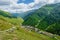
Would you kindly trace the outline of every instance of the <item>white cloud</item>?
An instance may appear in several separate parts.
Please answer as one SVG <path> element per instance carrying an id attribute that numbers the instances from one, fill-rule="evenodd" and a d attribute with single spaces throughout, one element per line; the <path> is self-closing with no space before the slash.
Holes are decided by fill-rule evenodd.
<path id="1" fill-rule="evenodd" d="M 9 5 L 10 3 L 10 1 L 8 0 L 0 0 L 0 6 L 5 5 Z"/>
<path id="2" fill-rule="evenodd" d="M 10 12 L 15 13 L 15 12 L 19 13 L 20 12 L 24 12 L 34 9 L 36 9 L 46 4 L 49 4 L 56 3 L 60 2 L 60 0 L 33 0 L 35 1 L 28 4 L 22 3 L 17 4 L 18 0 L 0 0 L 0 9 Z M 26 0 L 22 0 L 24 1 Z"/>
<path id="3" fill-rule="evenodd" d="M 48 0 L 47 3 L 49 4 L 54 3 L 55 0 Z"/>

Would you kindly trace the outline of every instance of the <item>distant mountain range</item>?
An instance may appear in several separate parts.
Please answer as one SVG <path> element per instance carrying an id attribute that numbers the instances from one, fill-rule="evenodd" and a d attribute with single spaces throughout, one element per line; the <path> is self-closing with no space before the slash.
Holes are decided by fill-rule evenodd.
<path id="1" fill-rule="evenodd" d="M 16 17 L 20 17 L 24 19 L 25 19 L 25 17 L 33 13 L 35 10 L 31 10 L 26 12 L 20 13 L 14 13 L 10 14 Z"/>
<path id="2" fill-rule="evenodd" d="M 36 27 L 42 30 L 44 30 L 55 34 L 59 34 L 60 36 L 60 3 L 56 3 L 58 4 L 48 4 L 42 7 L 34 12 L 30 15 L 25 17 L 25 21 L 24 21 L 23 25 L 28 25 Z"/>

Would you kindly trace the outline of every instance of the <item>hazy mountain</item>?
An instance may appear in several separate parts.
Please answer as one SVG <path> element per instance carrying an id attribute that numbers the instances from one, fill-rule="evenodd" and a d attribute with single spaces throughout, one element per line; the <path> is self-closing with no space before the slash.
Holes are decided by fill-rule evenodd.
<path id="1" fill-rule="evenodd" d="M 12 13 L 13 16 L 18 17 L 22 17 L 23 19 L 27 16 L 33 13 L 35 10 L 30 10 L 30 11 L 19 13 Z"/>

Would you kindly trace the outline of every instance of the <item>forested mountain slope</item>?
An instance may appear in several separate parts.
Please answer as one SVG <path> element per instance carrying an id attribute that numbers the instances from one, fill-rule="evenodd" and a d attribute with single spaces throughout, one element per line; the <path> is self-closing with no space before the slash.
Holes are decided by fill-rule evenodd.
<path id="1" fill-rule="evenodd" d="M 60 36 L 60 3 L 56 3 L 58 4 L 49 4 L 42 7 L 30 15 L 25 17 L 26 18 L 23 24 L 24 25 L 28 25 L 36 27 L 42 30 L 44 30 L 50 32 L 54 34 L 59 34 Z"/>

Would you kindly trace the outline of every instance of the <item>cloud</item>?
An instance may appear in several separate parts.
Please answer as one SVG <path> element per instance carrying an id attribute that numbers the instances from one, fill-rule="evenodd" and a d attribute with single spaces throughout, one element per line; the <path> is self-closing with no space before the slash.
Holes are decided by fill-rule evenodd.
<path id="1" fill-rule="evenodd" d="M 19 1 L 17 0 L 0 0 L 0 9 L 13 13 L 14 13 L 18 12 L 16 13 L 24 12 L 35 9 L 37 9 L 46 4 L 51 4 L 60 2 L 60 0 L 33 0 L 35 1 L 28 4 L 22 3 L 17 4 L 19 3 L 16 3 Z M 22 0 L 24 1 L 26 0 Z"/>
<path id="2" fill-rule="evenodd" d="M 0 0 L 0 6 L 5 5 L 9 5 L 10 3 L 10 1 L 8 0 Z"/>

